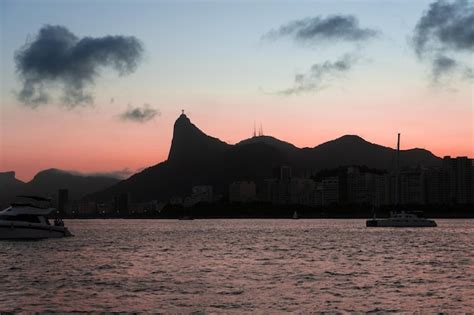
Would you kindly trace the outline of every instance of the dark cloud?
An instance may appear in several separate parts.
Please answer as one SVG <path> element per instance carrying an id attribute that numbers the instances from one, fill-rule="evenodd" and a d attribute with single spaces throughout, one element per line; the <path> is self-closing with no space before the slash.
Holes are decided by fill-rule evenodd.
<path id="1" fill-rule="evenodd" d="M 473 80 L 474 80 L 474 69 L 470 67 L 465 67 L 464 71 L 464 75 L 466 79 Z"/>
<path id="2" fill-rule="evenodd" d="M 437 81 L 441 75 L 446 74 L 450 72 L 453 72 L 457 67 L 458 66 L 457 61 L 451 58 L 441 55 L 437 55 L 433 60 L 433 66 L 432 73 L 434 82 L 435 81 Z"/>
<path id="3" fill-rule="evenodd" d="M 143 47 L 139 40 L 132 36 L 108 36 L 97 38 L 85 37 L 79 38 L 65 27 L 47 25 L 42 27 L 33 40 L 27 42 L 23 47 L 16 51 L 15 58 L 17 72 L 23 85 L 21 90 L 18 94 L 18 100 L 30 106 L 35 107 L 50 102 L 50 91 L 59 86 L 62 90 L 62 100 L 67 106 L 72 107 L 93 102 L 93 97 L 86 89 L 92 85 L 103 67 L 109 67 L 117 71 L 121 76 L 134 71 L 142 57 Z"/>
<path id="4" fill-rule="evenodd" d="M 442 75 L 447 74 L 457 69 L 467 68 L 465 66 L 461 67 L 462 62 L 461 57 L 463 53 L 473 54 L 474 50 L 474 4 L 466 0 L 461 0 L 449 1 L 439 0 L 430 4 L 428 9 L 419 20 L 415 28 L 412 40 L 415 52 L 420 60 L 428 60 L 432 65 L 433 80 L 437 81 Z M 451 57 L 445 57 L 445 53 L 451 54 Z M 468 58 L 472 58 L 471 54 Z"/>
<path id="5" fill-rule="evenodd" d="M 292 21 L 287 24 L 283 25 L 279 28 L 271 31 L 264 35 L 264 38 L 269 39 L 277 39 L 281 37 L 290 37 L 297 41 L 304 42 L 318 43 L 320 41 L 350 41 L 354 42 L 363 41 L 375 37 L 378 33 L 376 30 L 360 27 L 358 19 L 351 15 L 331 15 L 333 16 L 323 17 L 319 16 Z"/>
<path id="6" fill-rule="evenodd" d="M 159 110 L 151 108 L 149 104 L 144 104 L 144 106 L 142 107 L 134 107 L 136 108 L 129 107 L 125 112 L 120 115 L 120 118 L 125 121 L 133 121 L 143 123 L 148 121 L 152 119 L 156 116 L 160 116 L 161 114 Z"/>
<path id="7" fill-rule="evenodd" d="M 279 93 L 286 95 L 298 94 L 306 92 L 317 91 L 327 87 L 332 80 L 343 77 L 346 73 L 352 69 L 357 60 L 357 58 L 351 55 L 346 54 L 334 62 L 326 61 L 323 63 L 313 64 L 307 73 L 295 75 L 294 86 L 288 89 L 282 91 Z"/>
<path id="8" fill-rule="evenodd" d="M 373 29 L 361 27 L 357 18 L 352 15 L 332 15 L 324 17 L 322 16 L 310 17 L 292 21 L 266 33 L 262 39 L 275 40 L 283 37 L 287 37 L 301 43 L 315 45 L 331 43 L 341 41 L 357 43 L 379 36 L 380 32 Z M 305 73 L 296 74 L 294 78 L 294 83 L 293 87 L 279 92 L 279 94 L 290 95 L 317 91 L 327 87 L 333 80 L 344 76 L 353 66 L 358 59 L 348 53 L 334 62 L 330 61 L 315 64 Z"/>

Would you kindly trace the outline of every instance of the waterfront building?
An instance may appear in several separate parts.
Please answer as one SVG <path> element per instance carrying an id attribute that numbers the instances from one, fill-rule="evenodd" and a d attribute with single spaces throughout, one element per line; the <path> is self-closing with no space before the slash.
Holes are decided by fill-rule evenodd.
<path id="1" fill-rule="evenodd" d="M 208 203 L 212 203 L 214 200 L 213 187 L 209 185 L 200 185 L 196 186 L 192 186 L 192 194 L 184 199 L 183 204 L 186 207 L 190 207 L 195 205 L 195 204 L 203 202 Z"/>
<path id="2" fill-rule="evenodd" d="M 250 202 L 255 201 L 256 197 L 256 186 L 255 182 L 251 181 L 237 181 L 229 184 L 229 200 L 232 204 L 232 202 Z"/>
<path id="3" fill-rule="evenodd" d="M 328 177 L 323 179 L 321 183 L 322 185 L 322 206 L 326 206 L 339 203 L 339 180 L 338 176 L 331 176 L 333 177 Z"/>
<path id="4" fill-rule="evenodd" d="M 116 214 L 125 215 L 129 214 L 130 208 L 130 195 L 127 193 L 121 193 L 114 196 L 114 210 Z"/>
<path id="5" fill-rule="evenodd" d="M 57 210 L 59 214 L 64 214 L 67 212 L 69 204 L 69 190 L 67 189 L 59 189 L 58 192 L 58 199 L 57 204 L 58 202 Z"/>
<path id="6" fill-rule="evenodd" d="M 474 202 L 472 193 L 473 189 L 473 177 L 472 172 L 473 164 L 473 160 L 466 157 L 451 158 L 450 156 L 445 156 L 443 159 L 442 169 L 443 175 L 443 198 L 445 202 L 452 204 L 466 204 Z"/>

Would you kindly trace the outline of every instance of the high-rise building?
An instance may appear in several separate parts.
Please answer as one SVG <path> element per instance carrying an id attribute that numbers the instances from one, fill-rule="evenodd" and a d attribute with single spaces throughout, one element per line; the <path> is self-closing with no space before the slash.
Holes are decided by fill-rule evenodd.
<path id="1" fill-rule="evenodd" d="M 67 189 L 59 189 L 58 192 L 58 206 L 57 210 L 59 214 L 64 214 L 67 212 L 69 204 L 69 190 Z"/>
<path id="2" fill-rule="evenodd" d="M 121 193 L 114 196 L 114 209 L 116 214 L 124 215 L 128 215 L 129 214 L 130 206 L 130 197 L 128 193 Z"/>
<path id="3" fill-rule="evenodd" d="M 292 166 L 282 165 L 277 167 L 274 170 L 274 177 L 280 181 L 284 181 L 289 182 L 292 177 Z"/>
<path id="4" fill-rule="evenodd" d="M 378 175 L 371 173 L 366 172 L 362 172 L 356 167 L 349 167 L 347 170 L 347 202 L 353 204 L 373 204 L 375 201 L 375 182 Z"/>
<path id="5" fill-rule="evenodd" d="M 322 182 L 322 205 L 325 206 L 333 204 L 338 204 L 339 202 L 339 179 L 336 175 L 332 177 L 328 177 L 323 179 Z"/>
<path id="6" fill-rule="evenodd" d="M 212 203 L 214 200 L 213 187 L 209 185 L 200 185 L 196 186 L 192 186 L 192 194 L 184 199 L 183 204 L 186 207 L 190 207 L 202 202 L 207 203 Z"/>
<path id="7" fill-rule="evenodd" d="M 450 156 L 445 156 L 443 160 L 442 170 L 443 174 L 443 198 L 447 203 L 462 204 L 467 204 L 473 202 L 472 190 L 473 182 L 472 174 L 473 160 L 466 157 L 451 158 Z"/>
<path id="8" fill-rule="evenodd" d="M 292 178 L 290 182 L 290 203 L 295 204 L 311 206 L 316 206 L 316 183 L 314 180 L 306 178 Z"/>
<path id="9" fill-rule="evenodd" d="M 256 200 L 256 184 L 252 181 L 239 181 L 229 184 L 229 202 L 250 202 Z"/>
<path id="10" fill-rule="evenodd" d="M 418 168 L 414 170 L 407 170 L 400 173 L 400 195 L 400 204 L 416 204 L 420 205 L 425 203 L 425 198 L 423 174 Z"/>
<path id="11" fill-rule="evenodd" d="M 431 205 L 438 205 L 447 203 L 443 196 L 443 192 L 446 188 L 444 187 L 447 186 L 442 184 L 445 183 L 444 177 L 445 179 L 444 173 L 440 169 L 434 168 L 423 170 L 424 180 L 425 203 Z"/>

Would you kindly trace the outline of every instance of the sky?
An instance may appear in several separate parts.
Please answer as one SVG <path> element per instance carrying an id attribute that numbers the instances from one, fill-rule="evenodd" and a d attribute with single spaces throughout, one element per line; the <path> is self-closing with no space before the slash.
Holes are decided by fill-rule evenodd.
<path id="1" fill-rule="evenodd" d="M 236 143 L 251 136 L 255 124 L 262 125 L 264 133 L 302 147 L 312 147 L 347 134 L 356 134 L 371 142 L 391 147 L 396 146 L 396 133 L 402 133 L 402 149 L 425 148 L 440 156 L 474 156 L 473 68 L 474 8 L 469 1 L 201 1 L 146 1 L 110 0 L 92 1 L 0 0 L 0 171 L 16 170 L 17 178 L 28 181 L 40 170 L 54 168 L 90 173 L 105 172 L 127 174 L 166 160 L 171 142 L 173 125 L 183 109 L 194 124 L 206 133 L 229 143 Z"/>

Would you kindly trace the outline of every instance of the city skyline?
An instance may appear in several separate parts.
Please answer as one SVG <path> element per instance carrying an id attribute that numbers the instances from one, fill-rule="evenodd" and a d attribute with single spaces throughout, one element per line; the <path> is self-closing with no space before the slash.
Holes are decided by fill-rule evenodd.
<path id="1" fill-rule="evenodd" d="M 266 214 L 259 211 L 278 205 L 293 205 L 308 207 L 312 209 L 306 216 L 325 216 L 321 209 L 331 207 L 333 216 L 348 215 L 362 215 L 357 205 L 369 206 L 362 211 L 369 217 L 373 207 L 386 208 L 396 206 L 423 207 L 435 215 L 460 215 L 460 211 L 472 204 L 474 167 L 473 159 L 465 157 L 450 157 L 438 158 L 428 151 L 416 149 L 400 151 L 370 143 L 357 136 L 345 136 L 312 148 L 299 148 L 271 137 L 257 135 L 232 146 L 204 133 L 183 112 L 174 124 L 172 143 L 167 161 L 146 168 L 131 178 L 123 181 L 100 174 L 85 175 L 75 172 L 71 173 L 54 169 L 44 170 L 28 183 L 18 181 L 13 172 L 0 173 L 3 187 L 0 202 L 6 203 L 16 196 L 49 196 L 67 216 L 95 217 L 140 215 L 164 218 L 176 218 L 182 213 L 174 207 L 199 208 L 204 203 L 217 209 L 226 209 L 232 204 L 249 204 L 261 210 L 250 215 L 262 216 Z M 217 213 L 206 212 L 199 214 L 205 217 L 222 215 L 221 210 Z M 288 216 L 292 213 L 290 207 L 285 214 L 275 212 L 271 214 Z M 358 213 L 344 214 L 350 208 Z M 226 215 L 243 215 L 232 211 Z"/>
<path id="2" fill-rule="evenodd" d="M 438 6 L 446 3 L 469 14 L 473 7 L 466 1 L 435 2 L 431 1 L 410 2 L 400 1 L 386 3 L 382 9 L 374 1 L 333 3 L 326 1 L 297 3 L 273 2 L 255 4 L 244 2 L 141 2 L 137 4 L 125 1 L 113 7 L 106 2 L 79 1 L 65 4 L 52 1 L 2 1 L 1 89 L 1 144 L 0 171 L 16 170 L 19 179 L 28 180 L 39 171 L 52 167 L 89 173 L 121 171 L 133 172 L 166 160 L 172 136 L 172 124 L 183 108 L 206 133 L 232 144 L 251 137 L 255 122 L 262 125 L 266 134 L 302 147 L 312 147 L 347 134 L 357 134 L 368 141 L 394 148 L 396 133 L 403 134 L 402 149 L 422 147 L 439 156 L 474 156 L 472 96 L 472 43 L 458 39 L 446 42 L 436 36 L 438 29 L 421 28 Z M 49 26 L 62 28 L 80 41 L 89 37 L 103 43 L 108 37 L 136 39 L 137 57 L 119 60 L 128 71 L 101 61 L 93 64 L 91 76 L 73 80 L 73 86 L 87 102 L 61 100 L 70 87 L 70 73 L 60 73 L 45 80 L 33 81 L 28 71 L 15 55 L 39 39 L 39 32 Z M 47 102 L 32 104 L 31 99 L 19 98 L 28 83 L 46 84 L 50 98 Z M 332 23 L 340 26 L 328 32 L 326 27 Z M 436 55 L 436 45 L 440 46 L 444 55 Z M 456 23 L 457 14 L 448 26 Z M 80 17 L 87 17 L 87 24 Z"/>

